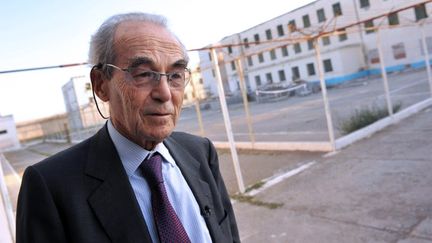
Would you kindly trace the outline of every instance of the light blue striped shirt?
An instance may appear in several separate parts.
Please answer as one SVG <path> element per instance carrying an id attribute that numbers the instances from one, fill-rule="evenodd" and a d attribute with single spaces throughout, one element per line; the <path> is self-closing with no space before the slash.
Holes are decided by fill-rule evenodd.
<path id="1" fill-rule="evenodd" d="M 144 149 L 126 138 L 117 131 L 109 119 L 108 124 L 108 131 L 110 136 L 113 141 L 121 160 L 129 179 L 140 207 L 153 242 L 159 242 L 157 231 L 154 221 L 151 204 L 151 192 L 148 185 L 139 168 L 139 166 L 142 162 L 150 153 L 158 152 L 163 156 L 162 172 L 165 186 L 167 191 L 168 197 L 172 205 L 183 225 L 191 241 L 199 243 L 212 242 L 204 218 L 201 216 L 198 204 L 191 190 L 176 163 L 163 143 L 159 143 L 153 151 L 149 151 Z"/>

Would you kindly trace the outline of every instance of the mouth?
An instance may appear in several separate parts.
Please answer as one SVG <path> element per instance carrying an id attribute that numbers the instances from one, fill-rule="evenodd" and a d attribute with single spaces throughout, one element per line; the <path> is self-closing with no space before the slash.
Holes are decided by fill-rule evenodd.
<path id="1" fill-rule="evenodd" d="M 162 113 L 156 112 L 154 113 L 148 113 L 145 115 L 149 116 L 158 117 L 170 116 L 172 114 L 168 113 Z"/>

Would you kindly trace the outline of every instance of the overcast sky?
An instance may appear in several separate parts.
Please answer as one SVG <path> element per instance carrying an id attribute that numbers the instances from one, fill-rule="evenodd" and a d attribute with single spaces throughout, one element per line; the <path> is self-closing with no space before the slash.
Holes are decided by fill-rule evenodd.
<path id="1" fill-rule="evenodd" d="M 255 4 L 251 1 L 241 0 L 236 1 L 222 0 L 215 1 L 199 0 L 184 1 L 164 0 L 116 0 L 86 0 L 67 1 L 45 0 L 15 0 L 13 1 L 3 1 L 0 8 L 0 55 L 0 71 L 74 63 L 86 62 L 89 39 L 103 21 L 114 14 L 135 11 L 140 11 L 164 15 L 167 19 L 170 27 L 184 43 L 188 49 L 199 48 L 218 41 L 224 37 L 244 30 L 290 11 L 313 1 L 311 0 L 292 0 L 288 1 L 274 0 L 269 0 Z M 89 72 L 88 67 L 77 67 L 26 72 L 0 75 L 0 115 L 14 115 L 15 120 L 19 122 L 43 117 L 64 112 L 65 108 L 61 88 L 71 77 L 84 75 Z M 196 54 L 190 53 L 196 63 Z"/>

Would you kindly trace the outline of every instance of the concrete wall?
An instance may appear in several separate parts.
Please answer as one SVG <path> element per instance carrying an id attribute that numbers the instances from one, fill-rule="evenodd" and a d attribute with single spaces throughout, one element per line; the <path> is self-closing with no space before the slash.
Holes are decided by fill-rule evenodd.
<path id="1" fill-rule="evenodd" d="M 20 147 L 20 142 L 19 144 L 17 132 L 13 116 L 9 115 L 10 116 L 0 116 L 0 151 L 2 150 L 15 149 Z"/>

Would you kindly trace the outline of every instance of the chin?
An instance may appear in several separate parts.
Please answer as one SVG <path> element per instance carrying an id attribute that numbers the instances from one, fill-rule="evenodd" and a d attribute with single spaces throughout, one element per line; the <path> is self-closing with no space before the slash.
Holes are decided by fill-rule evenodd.
<path id="1" fill-rule="evenodd" d="M 144 131 L 148 131 L 150 132 L 145 132 L 143 133 L 147 136 L 144 137 L 148 137 L 155 141 L 161 142 L 162 141 L 169 136 L 170 136 L 174 128 L 173 126 L 153 126 L 155 127 L 145 128 Z"/>

